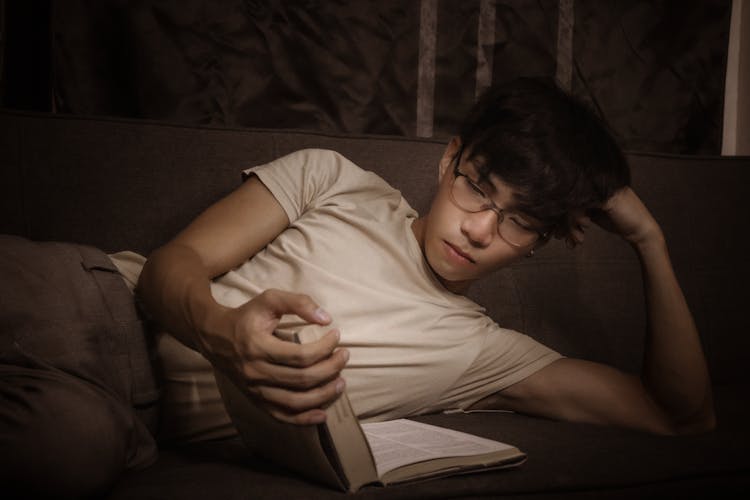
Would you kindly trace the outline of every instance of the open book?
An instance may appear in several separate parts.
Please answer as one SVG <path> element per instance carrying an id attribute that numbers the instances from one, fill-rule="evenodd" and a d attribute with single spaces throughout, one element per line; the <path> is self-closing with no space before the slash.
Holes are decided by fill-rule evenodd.
<path id="1" fill-rule="evenodd" d="M 325 423 L 313 426 L 299 426 L 278 421 L 256 405 L 227 376 L 216 370 L 216 379 L 227 410 L 245 443 L 251 451 L 299 473 L 308 478 L 345 491 L 355 492 L 363 486 L 372 483 L 384 485 L 413 480 L 494 468 L 513 467 L 525 461 L 526 455 L 514 446 L 452 430 L 405 419 L 359 424 L 345 393 L 327 408 L 327 419 Z M 315 341 L 330 328 L 311 325 L 294 332 L 276 332 L 282 338 L 302 343 Z"/>

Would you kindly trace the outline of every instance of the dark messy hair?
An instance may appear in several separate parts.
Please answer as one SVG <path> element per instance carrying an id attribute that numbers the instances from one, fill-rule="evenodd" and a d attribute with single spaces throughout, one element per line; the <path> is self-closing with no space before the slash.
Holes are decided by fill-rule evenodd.
<path id="1" fill-rule="evenodd" d="M 630 184 L 630 172 L 623 153 L 606 127 L 587 107 L 562 91 L 549 79 L 523 78 L 501 86 L 495 86 L 486 91 L 469 113 L 461 127 L 460 134 L 463 150 L 476 165 L 483 179 L 494 173 L 517 191 L 516 200 L 518 209 L 541 220 L 547 229 L 554 229 L 566 235 L 569 231 L 566 215 L 575 208 L 587 210 L 599 207 L 618 189 Z"/>

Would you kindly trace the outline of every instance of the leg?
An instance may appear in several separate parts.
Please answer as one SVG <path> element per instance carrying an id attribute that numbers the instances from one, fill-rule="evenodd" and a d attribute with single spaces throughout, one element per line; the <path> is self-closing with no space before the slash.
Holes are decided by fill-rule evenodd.
<path id="1" fill-rule="evenodd" d="M 111 486 L 124 470 L 145 467 L 156 459 L 156 448 L 153 438 L 133 406 L 146 407 L 155 402 L 152 377 L 150 383 L 143 328 L 135 312 L 132 297 L 106 255 L 89 247 L 57 243 L 38 243 L 14 237 L 0 237 L 0 396 L 0 485 L 12 484 L 23 497 L 32 497 L 30 491 L 62 497 L 78 497 L 101 493 Z"/>
<path id="2" fill-rule="evenodd" d="M 26 498 L 46 497 L 83 498 L 103 493 L 111 486 L 123 471 L 130 438 L 135 431 L 133 413 L 110 395 L 95 386 L 58 371 L 53 371 L 38 367 L 2 366 L 0 370 L 0 449 L 5 450 L 0 456 L 0 483 L 13 492 Z"/>

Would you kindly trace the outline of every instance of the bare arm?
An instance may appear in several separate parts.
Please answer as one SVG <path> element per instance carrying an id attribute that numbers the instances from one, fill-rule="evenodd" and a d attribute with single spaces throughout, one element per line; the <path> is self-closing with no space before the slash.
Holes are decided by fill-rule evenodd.
<path id="1" fill-rule="evenodd" d="M 297 423 L 319 422 L 326 417 L 321 408 L 343 391 L 343 380 L 338 376 L 349 354 L 344 349 L 333 353 L 338 341 L 338 333 L 333 331 L 316 343 L 300 345 L 282 341 L 272 335 L 282 314 L 293 313 L 312 323 L 329 324 L 330 318 L 308 296 L 270 289 L 237 309 L 220 305 L 212 298 L 209 285 L 211 279 L 239 265 L 263 248 L 287 227 L 289 221 L 279 203 L 258 179 L 253 177 L 233 192 L 210 207 L 167 244 L 153 252 L 143 269 L 137 290 L 149 311 L 162 326 L 185 344 L 199 350 L 216 366 L 224 370 L 241 384 L 277 418 Z"/>
<path id="2" fill-rule="evenodd" d="M 695 324 L 673 270 L 662 230 L 631 188 L 625 188 L 614 195 L 603 208 L 603 217 L 597 221 L 604 227 L 623 236 L 637 252 L 642 268 L 648 321 L 643 369 L 640 378 L 601 364 L 575 359 L 558 360 L 526 379 L 478 403 L 476 407 L 498 407 L 560 419 L 623 426 L 667 434 L 703 432 L 714 428 L 715 422 L 709 374 Z M 574 240 L 579 243 L 583 241 L 583 229 L 591 220 L 581 217 L 582 228 L 574 233 Z"/>

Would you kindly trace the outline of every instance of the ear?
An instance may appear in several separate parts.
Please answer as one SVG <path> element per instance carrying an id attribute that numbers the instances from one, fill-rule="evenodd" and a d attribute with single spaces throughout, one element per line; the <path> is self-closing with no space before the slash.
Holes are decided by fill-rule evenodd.
<path id="1" fill-rule="evenodd" d="M 439 163 L 439 175 L 438 179 L 441 183 L 446 172 L 449 172 L 449 170 L 454 161 L 455 157 L 458 153 L 461 147 L 461 141 L 459 137 L 453 136 L 447 145 L 443 155 Z"/>
<path id="2" fill-rule="evenodd" d="M 540 240 L 536 242 L 533 246 L 531 251 L 532 253 L 537 250 L 542 248 L 548 244 L 551 238 L 552 237 L 547 237 L 546 239 Z"/>

